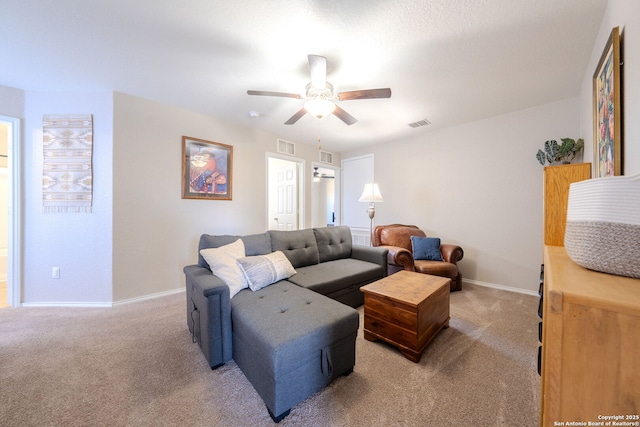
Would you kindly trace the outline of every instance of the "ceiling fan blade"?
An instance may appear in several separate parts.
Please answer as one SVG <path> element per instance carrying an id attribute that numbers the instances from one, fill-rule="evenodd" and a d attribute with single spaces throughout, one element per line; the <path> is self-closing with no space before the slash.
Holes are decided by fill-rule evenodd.
<path id="1" fill-rule="evenodd" d="M 307 111 L 306 111 L 304 107 L 297 112 L 288 120 L 285 123 L 285 125 L 291 125 L 297 122 L 301 117 L 305 115 Z"/>
<path id="2" fill-rule="evenodd" d="M 266 91 L 248 90 L 247 93 L 249 95 L 269 96 L 282 97 L 286 97 L 298 99 L 302 99 L 302 96 L 299 94 L 289 93 Z"/>
<path id="3" fill-rule="evenodd" d="M 309 68 L 311 80 L 311 85 L 316 88 L 323 89 L 326 87 L 326 75 L 327 63 L 326 58 L 321 56 L 315 55 L 308 55 Z"/>
<path id="4" fill-rule="evenodd" d="M 339 118 L 341 120 L 348 125 L 351 125 L 357 122 L 357 119 L 338 106 L 336 105 L 335 109 L 332 113 Z"/>
<path id="5" fill-rule="evenodd" d="M 338 98 L 340 101 L 351 100 L 367 99 L 384 98 L 391 98 L 391 88 L 381 88 L 379 89 L 358 90 L 352 91 L 342 92 L 338 93 Z"/>

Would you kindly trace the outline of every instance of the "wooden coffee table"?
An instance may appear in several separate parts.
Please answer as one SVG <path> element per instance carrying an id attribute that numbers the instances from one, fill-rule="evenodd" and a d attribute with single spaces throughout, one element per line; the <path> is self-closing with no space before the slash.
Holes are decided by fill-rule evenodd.
<path id="1" fill-rule="evenodd" d="M 364 338 L 370 341 L 383 340 L 397 347 L 405 357 L 414 362 L 419 362 L 425 348 L 440 330 L 449 326 L 450 312 L 450 279 L 441 277 L 406 271 L 401 271 L 360 288 L 364 295 Z"/>

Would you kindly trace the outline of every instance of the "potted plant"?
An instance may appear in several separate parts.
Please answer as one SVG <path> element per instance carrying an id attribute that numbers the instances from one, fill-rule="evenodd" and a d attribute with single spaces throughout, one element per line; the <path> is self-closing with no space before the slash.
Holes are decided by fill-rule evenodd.
<path id="1" fill-rule="evenodd" d="M 544 143 L 544 151 L 539 149 L 536 155 L 537 160 L 544 166 L 547 161 L 550 165 L 565 164 L 569 164 L 576 154 L 582 150 L 584 146 L 584 142 L 582 138 L 576 140 L 569 138 L 561 138 L 562 144 L 558 145 L 557 140 L 549 140 Z"/>

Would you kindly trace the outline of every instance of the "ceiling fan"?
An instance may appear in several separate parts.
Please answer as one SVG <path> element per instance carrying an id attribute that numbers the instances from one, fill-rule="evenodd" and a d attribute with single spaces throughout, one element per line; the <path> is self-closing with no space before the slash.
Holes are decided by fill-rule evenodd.
<path id="1" fill-rule="evenodd" d="M 349 126 L 356 123 L 357 119 L 338 106 L 335 101 L 357 100 L 381 98 L 391 98 L 391 88 L 358 90 L 334 93 L 333 85 L 326 80 L 327 61 L 325 57 L 317 55 L 308 55 L 308 59 L 311 82 L 306 85 L 305 95 L 294 93 L 277 92 L 271 91 L 248 90 L 246 94 L 251 95 L 284 97 L 307 100 L 303 107 L 284 123 L 291 126 L 307 113 L 319 119 L 333 114 Z"/>
<path id="2" fill-rule="evenodd" d="M 314 181 L 318 181 L 322 178 L 327 179 L 334 179 L 334 176 L 329 175 L 325 173 L 322 173 L 317 170 L 320 168 L 316 167 L 313 167 L 314 171 L 313 173 L 313 177 Z"/>

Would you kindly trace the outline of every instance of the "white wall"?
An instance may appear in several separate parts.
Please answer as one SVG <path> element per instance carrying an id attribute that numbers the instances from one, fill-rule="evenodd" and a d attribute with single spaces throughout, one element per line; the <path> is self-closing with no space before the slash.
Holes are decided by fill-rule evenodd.
<path id="1" fill-rule="evenodd" d="M 112 134 L 113 97 L 111 92 L 34 92 L 26 91 L 25 110 L 23 160 L 23 285 L 22 302 L 29 304 L 77 303 L 86 305 L 106 303 L 112 301 Z M 91 214 L 54 214 L 42 212 L 42 120 L 44 114 L 93 114 L 93 205 Z M 60 279 L 51 279 L 52 266 L 60 267 Z"/>
<path id="2" fill-rule="evenodd" d="M 607 7 L 592 53 L 590 62 L 585 72 L 580 97 L 580 118 L 582 133 L 585 137 L 585 159 L 593 163 L 593 117 L 592 78 L 612 29 L 617 26 L 620 28 L 621 40 L 621 52 L 624 63 L 622 67 L 623 114 L 624 124 L 624 162 L 623 170 L 625 175 L 640 174 L 640 121 L 637 119 L 640 115 L 640 2 L 636 0 L 609 0 Z"/>
<path id="3" fill-rule="evenodd" d="M 376 224 L 402 223 L 418 225 L 431 237 L 440 237 L 443 242 L 459 244 L 466 254 L 459 265 L 464 279 L 529 291 L 537 290 L 540 264 L 542 260 L 542 168 L 534 156 L 546 139 L 558 139 L 562 137 L 578 137 L 577 97 L 562 101 L 489 119 L 431 132 L 418 129 L 414 138 L 402 141 L 395 141 L 342 154 L 343 159 L 373 152 L 375 159 L 375 175 L 385 202 L 376 205 Z"/>
<path id="4" fill-rule="evenodd" d="M 0 85 L 0 115 L 24 119 L 25 94 L 23 90 L 19 89 Z"/>

